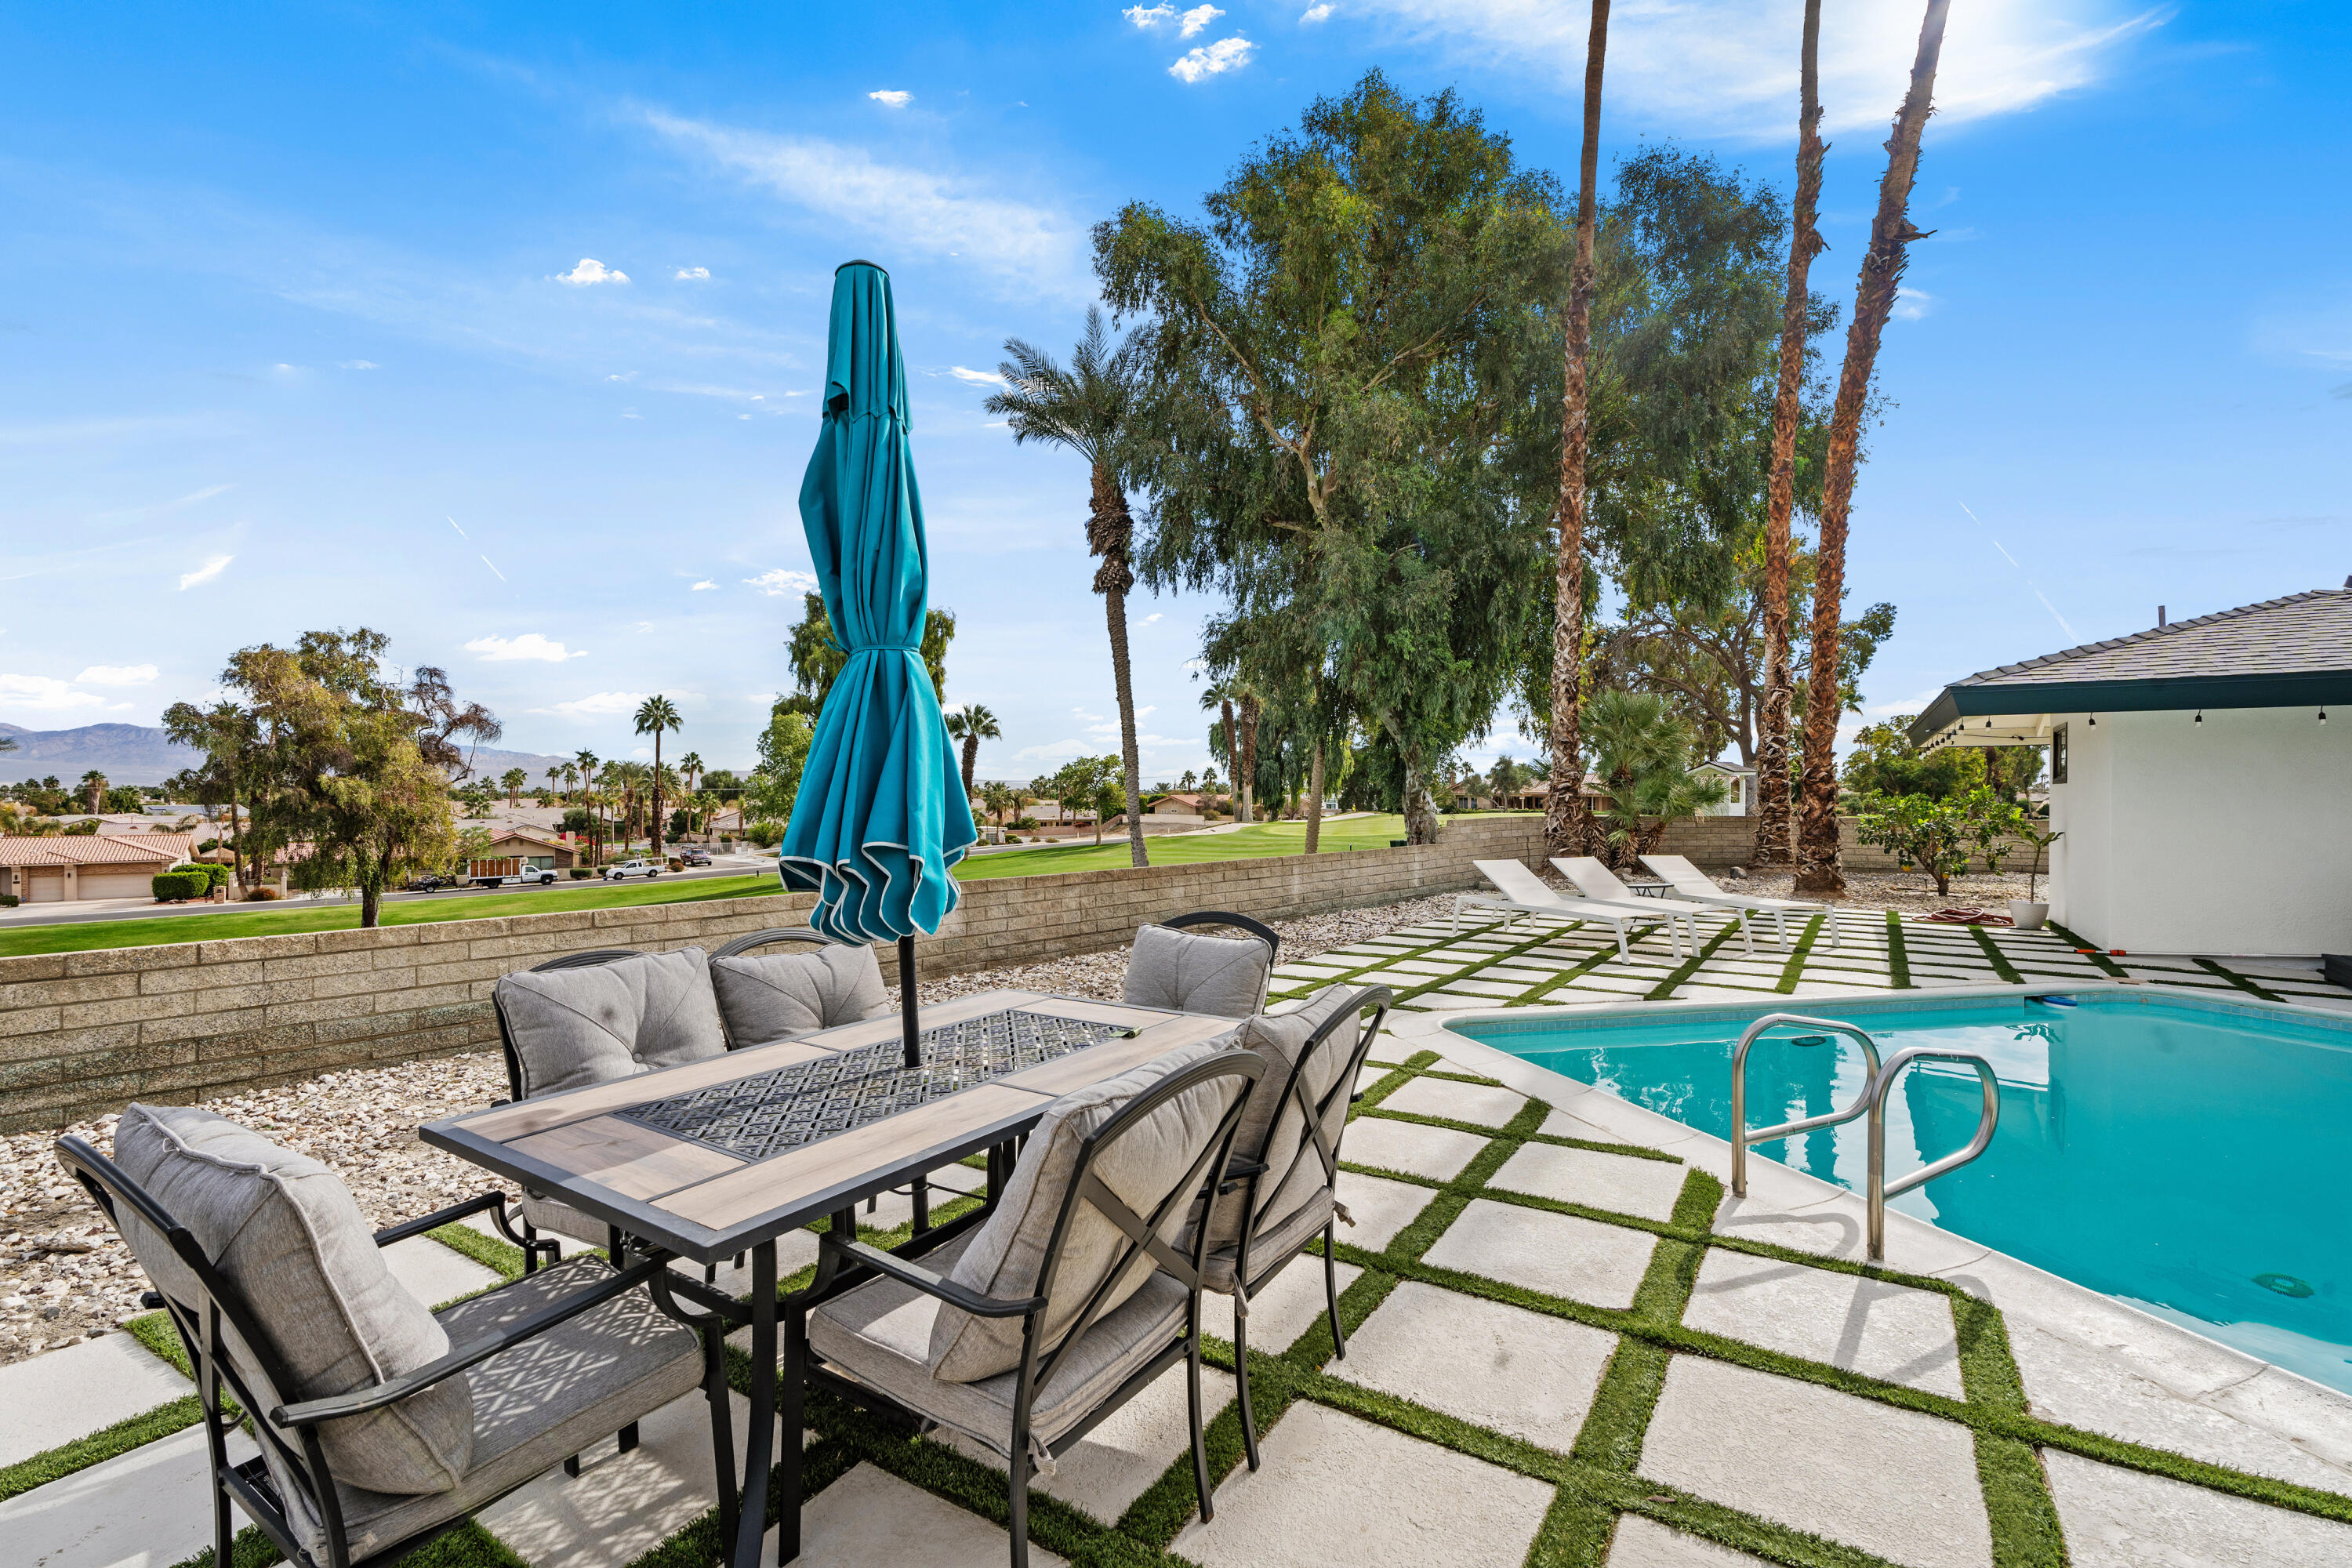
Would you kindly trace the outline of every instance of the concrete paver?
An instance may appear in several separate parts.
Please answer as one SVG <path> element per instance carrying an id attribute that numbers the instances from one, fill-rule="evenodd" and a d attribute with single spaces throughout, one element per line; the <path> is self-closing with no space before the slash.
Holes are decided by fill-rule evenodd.
<path id="1" fill-rule="evenodd" d="M 1468 1132 L 1368 1117 L 1350 1122 L 1340 1146 L 1341 1158 L 1350 1163 L 1402 1172 L 1444 1182 L 1456 1176 L 1490 1141 L 1485 1136 Z"/>
<path id="2" fill-rule="evenodd" d="M 1616 1336 L 1587 1325 L 1472 1298 L 1410 1280 L 1399 1284 L 1351 1338 L 1346 1358 L 1328 1363 L 1328 1373 L 1561 1452 L 1571 1449 L 1616 1343 Z"/>
<path id="3" fill-rule="evenodd" d="M 1933 1292 L 1718 1248 L 1709 1248 L 1684 1317 L 1685 1325 L 1790 1354 L 1958 1398 L 1964 1397 L 1951 1303 Z"/>
<path id="4" fill-rule="evenodd" d="M 1291 1261 L 1273 1280 L 1249 1297 L 1249 1340 L 1254 1352 L 1280 1352 L 1311 1329 L 1328 1336 L 1324 1273 L 1321 1258 L 1303 1254 Z M 1231 1342 L 1234 1333 L 1234 1301 L 1230 1296 L 1209 1294 L 1202 1297 L 1202 1331 Z M 1356 1267 L 1343 1262 L 1334 1264 L 1334 1277 L 1342 1294 L 1362 1271 Z"/>
<path id="5" fill-rule="evenodd" d="M 1573 1216 L 1479 1199 L 1471 1202 L 1423 1257 L 1431 1266 L 1473 1274 L 1591 1305 L 1621 1309 L 1630 1307 L 1656 1244 L 1650 1233 Z"/>
<path id="6" fill-rule="evenodd" d="M 1526 1105 L 1526 1098 L 1510 1089 L 1418 1076 L 1382 1100 L 1381 1109 L 1449 1120 L 1501 1129 Z"/>
<path id="7" fill-rule="evenodd" d="M 2352 1526 L 2303 1515 L 2051 1449 L 2042 1456 L 2074 1568 L 2336 1568 L 2352 1560 Z"/>
<path id="8" fill-rule="evenodd" d="M 484 1510 L 478 1521 L 534 1568 L 619 1568 L 648 1552 L 714 1506 L 716 1473 L 711 1456 L 709 1405 L 699 1389 L 651 1414 L 640 1422 L 640 1446 L 622 1455 L 609 1437 L 581 1454 L 583 1475 L 572 1479 L 559 1466 Z M 738 1473 L 749 1434 L 749 1402 L 730 1392 L 732 1448 Z"/>
<path id="9" fill-rule="evenodd" d="M 1355 1221 L 1351 1226 L 1342 1221 L 1336 1233 L 1342 1241 L 1366 1250 L 1381 1251 L 1423 1210 L 1436 1194 L 1430 1188 L 1342 1170 L 1333 1188 L 1339 1203 Z M 1352 1138 L 1342 1145 L 1342 1153 L 1348 1152 Z"/>
<path id="10" fill-rule="evenodd" d="M 1494 1187 L 1663 1222 L 1671 1219 L 1685 1181 L 1685 1168 L 1677 1163 L 1547 1144 L 1527 1143 L 1507 1160 L 1488 1182 Z"/>
<path id="11" fill-rule="evenodd" d="M 1701 1538 L 1677 1531 L 1638 1515 L 1622 1515 L 1606 1560 L 1607 1568 L 1763 1568 L 1763 1560 Z"/>
<path id="12" fill-rule="evenodd" d="M 12 1465 L 195 1392 L 194 1384 L 126 1332 L 113 1332 L 0 1367 L 0 1466 Z"/>
<path id="13" fill-rule="evenodd" d="M 1001 1568 L 1008 1560 L 1008 1538 L 1004 1529 L 867 1463 L 860 1463 L 803 1505 L 801 1564 L 835 1568 Z M 1028 1549 L 1032 1568 L 1066 1568 L 1066 1561 L 1033 1542 Z M 772 1530 L 762 1568 L 773 1568 L 776 1536 Z"/>
<path id="14" fill-rule="evenodd" d="M 28 1568 L 169 1568 L 212 1544 L 212 1517 L 204 1432 L 196 1426 L 0 1503 L 0 1559 Z M 241 1463 L 257 1452 L 253 1442 L 240 1432 L 230 1435 L 231 1462 Z"/>

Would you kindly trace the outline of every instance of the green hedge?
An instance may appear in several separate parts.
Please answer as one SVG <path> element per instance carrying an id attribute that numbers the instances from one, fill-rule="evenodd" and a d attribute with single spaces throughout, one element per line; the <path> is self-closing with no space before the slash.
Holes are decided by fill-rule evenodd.
<path id="1" fill-rule="evenodd" d="M 157 874 L 151 879 L 153 898 L 159 901 L 201 899 L 208 894 L 212 880 L 204 871 L 191 869 L 168 871 Z"/>
<path id="2" fill-rule="evenodd" d="M 206 891 L 216 889 L 226 885 L 232 878 L 231 868 L 225 864 L 208 861 L 182 863 L 170 868 L 171 874 L 190 873 L 201 874 L 206 878 Z"/>

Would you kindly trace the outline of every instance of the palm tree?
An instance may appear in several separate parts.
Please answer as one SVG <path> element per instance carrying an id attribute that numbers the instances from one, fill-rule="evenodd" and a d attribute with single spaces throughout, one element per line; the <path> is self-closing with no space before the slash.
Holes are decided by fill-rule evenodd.
<path id="1" fill-rule="evenodd" d="M 1016 810 L 1015 791 L 1010 786 L 1001 782 L 992 781 L 981 786 L 981 796 L 984 808 L 1001 829 L 1004 826 L 1008 815 Z"/>
<path id="2" fill-rule="evenodd" d="M 1695 736 L 1689 723 L 1673 713 L 1661 695 L 1610 689 L 1597 693 L 1590 709 L 1590 737 L 1596 753 L 1601 790 L 1609 801 L 1608 816 L 1596 825 L 1595 837 L 1618 868 L 1632 868 L 1640 855 L 1655 847 L 1668 825 L 1720 802 L 1727 789 L 1721 779 L 1698 780 L 1689 772 Z"/>
<path id="3" fill-rule="evenodd" d="M 564 781 L 565 767 L 561 765 L 545 770 L 544 776 L 548 782 L 549 794 L 560 794 Z"/>
<path id="4" fill-rule="evenodd" d="M 974 795 L 977 752 L 982 741 L 1003 738 L 1001 729 L 992 710 L 983 705 L 972 703 L 947 715 L 947 728 L 950 735 L 961 743 L 961 775 L 967 797 Z"/>
<path id="5" fill-rule="evenodd" d="M 1821 139 L 1818 59 L 1821 0 L 1806 0 L 1801 50 L 1800 141 L 1769 485 L 1762 626 L 1766 665 L 1757 755 L 1758 779 L 1751 867 L 1789 865 L 1790 816 L 1789 744 L 1793 687 L 1789 638 L 1790 525 L 1794 494 L 1794 449 L 1801 413 L 1811 260 L 1824 247 L 1814 224 L 1826 147 Z"/>
<path id="6" fill-rule="evenodd" d="M 529 773 L 520 766 L 504 771 L 499 782 L 506 791 L 509 806 L 517 806 L 520 803 L 520 793 L 528 781 Z"/>
<path id="7" fill-rule="evenodd" d="M 110 786 L 110 782 L 102 772 L 94 769 L 85 773 L 79 782 L 89 812 L 94 816 L 100 813 L 105 794 Z"/>
<path id="8" fill-rule="evenodd" d="M 1559 541 L 1555 574 L 1555 627 L 1550 689 L 1549 784 L 1546 816 L 1546 842 L 1558 852 L 1576 854 L 1590 837 L 1589 815 L 1584 806 L 1580 716 L 1583 627 L 1583 537 L 1589 497 L 1591 314 L 1594 292 L 1598 151 L 1610 0 L 1592 0 L 1582 108 L 1583 121 L 1575 244 L 1565 336 L 1560 483 L 1554 521 Z"/>
<path id="9" fill-rule="evenodd" d="M 707 770 L 698 752 L 690 751 L 677 763 L 677 770 L 686 777 L 688 793 L 698 793 L 699 779 Z"/>
<path id="10" fill-rule="evenodd" d="M 583 749 L 575 753 L 573 766 L 577 771 L 577 785 L 583 790 L 593 790 L 595 785 L 595 779 L 599 760 L 592 751 Z"/>
<path id="11" fill-rule="evenodd" d="M 1087 541 L 1090 552 L 1102 558 L 1092 586 L 1104 596 L 1121 733 L 1121 759 L 1132 866 L 1149 865 L 1140 817 L 1139 758 L 1124 598 L 1135 581 L 1129 558 L 1133 525 L 1124 491 L 1125 446 L 1129 425 L 1150 391 L 1149 363 L 1138 336 L 1113 345 L 1098 308 L 1089 306 L 1084 335 L 1066 371 L 1045 352 L 1015 338 L 1004 344 L 1010 359 L 999 366 L 1007 389 L 986 399 L 986 410 L 1007 420 L 1017 443 L 1034 439 L 1066 447 L 1089 462 L 1092 480 Z"/>
<path id="12" fill-rule="evenodd" d="M 652 733 L 654 740 L 654 759 L 651 786 L 652 817 L 650 834 L 651 854 L 658 859 L 661 852 L 661 802 L 662 798 L 661 748 L 663 732 L 682 727 L 677 707 L 664 696 L 657 694 L 645 700 L 635 715 L 635 730 L 637 734 Z"/>
<path id="13" fill-rule="evenodd" d="M 1811 665 L 1803 736 L 1802 783 L 1795 888 L 1801 893 L 1843 897 L 1834 739 L 1841 711 L 1841 626 L 1846 537 L 1863 418 L 1868 402 L 1877 348 L 1907 262 L 1907 245 L 1923 235 L 1907 218 L 1907 202 L 1917 171 L 1921 136 L 1929 113 L 1949 0 L 1927 0 L 1908 91 L 1895 118 L 1870 243 L 1863 261 L 1843 369 L 1832 411 L 1825 456 L 1813 590 Z"/>
<path id="14" fill-rule="evenodd" d="M 1232 681 L 1221 679 L 1211 683 L 1202 693 L 1201 707 L 1218 711 L 1224 754 L 1228 768 L 1238 776 L 1242 772 L 1239 761 L 1240 755 L 1234 701 L 1234 690 Z M 1202 785 L 1204 790 L 1213 789 L 1213 769 L 1203 775 Z"/>

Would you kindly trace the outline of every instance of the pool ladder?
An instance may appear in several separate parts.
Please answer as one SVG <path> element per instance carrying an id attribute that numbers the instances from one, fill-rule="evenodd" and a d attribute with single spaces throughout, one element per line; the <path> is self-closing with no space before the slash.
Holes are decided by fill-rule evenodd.
<path id="1" fill-rule="evenodd" d="M 1885 1216 L 1886 1201 L 1973 1161 L 1988 1148 L 1999 1121 L 1999 1090 L 1994 1070 L 1985 1058 L 1976 1054 L 1927 1047 L 1905 1048 L 1883 1065 L 1868 1031 L 1848 1022 L 1776 1013 L 1757 1019 L 1739 1036 L 1731 1062 L 1732 1193 L 1746 1196 L 1748 1147 L 1868 1116 L 1865 1205 L 1867 1211 L 1867 1259 L 1875 1263 L 1885 1260 Z M 1745 1065 L 1751 1044 L 1771 1028 L 1792 1026 L 1842 1034 L 1858 1042 L 1870 1070 L 1857 1099 L 1844 1110 L 1751 1131 L 1747 1125 Z M 1966 1147 L 1889 1184 L 1885 1173 L 1885 1107 L 1890 1089 L 1906 1068 L 1924 1059 L 1965 1063 L 1976 1068 L 1982 1087 L 1982 1105 L 1976 1134 Z M 1806 1046 L 1830 1043 L 1826 1037 L 1792 1042 Z"/>

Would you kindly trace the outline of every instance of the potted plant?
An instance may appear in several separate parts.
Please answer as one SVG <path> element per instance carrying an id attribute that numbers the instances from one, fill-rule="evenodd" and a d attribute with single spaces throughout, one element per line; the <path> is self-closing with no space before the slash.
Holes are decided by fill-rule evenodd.
<path id="1" fill-rule="evenodd" d="M 2021 817 L 2011 828 L 2015 837 L 2032 847 L 2033 858 L 2029 873 L 2029 891 L 2026 900 L 2011 900 L 2009 905 L 2014 928 L 2027 930 L 2041 929 L 2047 921 L 2049 908 L 2047 901 L 2035 901 L 2034 894 L 2044 851 L 2058 838 L 2064 836 L 2063 831 L 2041 832 L 2032 819 Z"/>

